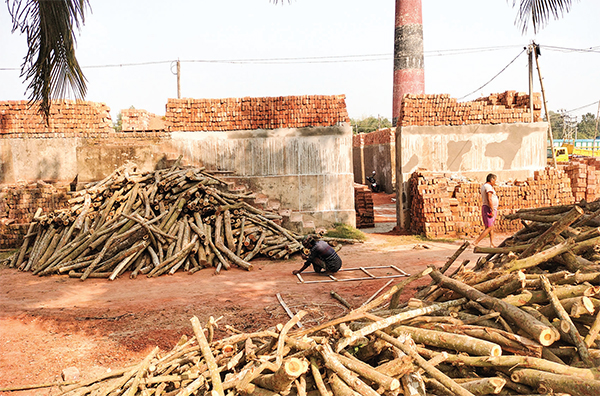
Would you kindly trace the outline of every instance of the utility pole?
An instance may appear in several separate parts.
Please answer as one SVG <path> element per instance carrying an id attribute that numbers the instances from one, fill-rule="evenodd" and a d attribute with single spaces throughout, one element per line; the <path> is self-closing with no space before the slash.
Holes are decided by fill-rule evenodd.
<path id="1" fill-rule="evenodd" d="M 178 58 L 177 63 L 177 68 L 176 66 L 177 74 L 177 98 L 180 99 L 181 97 L 181 90 L 180 79 L 181 75 L 180 68 L 180 62 Z"/>
<path id="2" fill-rule="evenodd" d="M 529 75 L 529 104 L 531 116 L 531 122 L 534 122 L 533 103 L 533 53 L 534 49 L 532 44 L 530 44 L 527 48 L 528 57 Z"/>
<path id="3" fill-rule="evenodd" d="M 181 94 L 180 75 L 181 77 L 180 63 L 179 59 L 177 60 L 172 62 L 170 66 L 171 73 L 176 75 L 177 79 L 177 98 L 179 99 L 181 98 Z M 175 66 L 175 72 L 173 72 L 173 66 Z"/>
<path id="4" fill-rule="evenodd" d="M 545 113 L 548 125 L 548 135 L 550 143 L 553 162 L 554 169 L 557 167 L 556 161 L 556 157 L 554 149 L 553 141 L 552 130 L 548 109 L 542 77 L 539 65 L 539 58 L 538 60 L 539 52 L 539 46 L 532 41 L 532 47 L 535 58 L 542 95 L 542 99 L 544 104 Z"/>
<path id="5" fill-rule="evenodd" d="M 592 145 L 592 157 L 596 156 L 595 155 L 596 141 L 596 139 L 598 135 L 598 125 L 599 121 L 598 117 L 600 116 L 600 102 L 599 100 L 598 105 L 597 112 L 595 122 L 595 130 L 594 139 Z"/>

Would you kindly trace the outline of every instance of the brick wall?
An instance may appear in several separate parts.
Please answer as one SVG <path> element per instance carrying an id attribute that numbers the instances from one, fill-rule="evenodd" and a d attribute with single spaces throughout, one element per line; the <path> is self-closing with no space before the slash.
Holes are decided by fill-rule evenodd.
<path id="1" fill-rule="evenodd" d="M 27 101 L 0 101 L 0 137 L 38 137 L 42 138 L 53 137 L 89 136 L 104 134 L 114 131 L 111 120 L 109 108 L 106 104 L 86 101 L 62 100 L 56 100 L 52 102 L 48 127 L 45 123 L 36 106 L 31 107 Z"/>
<path id="2" fill-rule="evenodd" d="M 503 93 L 495 94 L 468 102 L 458 102 L 456 98 L 452 98 L 447 94 L 432 95 L 428 94 L 419 95 L 413 94 L 406 94 L 402 102 L 398 123 L 402 126 L 430 126 L 453 125 L 513 123 L 522 122 L 531 122 L 529 103 L 529 94 L 513 91 L 507 91 Z M 534 108 L 534 122 L 542 121 L 541 114 L 541 99 L 539 93 L 535 93 L 533 102 Z"/>
<path id="3" fill-rule="evenodd" d="M 414 172 L 409 181 L 411 193 L 410 212 L 410 227 L 411 232 L 425 235 L 432 238 L 449 237 L 475 237 L 483 230 L 481 218 L 481 184 L 448 177 L 444 174 L 425 172 Z M 569 164 L 558 169 L 550 168 L 534 172 L 534 176 L 523 181 L 507 182 L 500 180 L 496 188 L 499 199 L 498 219 L 495 228 L 500 232 L 512 233 L 521 228 L 520 220 L 507 220 L 502 217 L 519 209 L 570 204 L 576 202 L 577 195 L 572 189 L 573 179 L 568 176 L 576 174 L 578 179 L 587 180 L 587 173 L 585 178 L 581 176 L 583 167 L 579 164 Z M 596 172 L 592 167 L 586 165 L 585 172 Z M 576 173 L 569 173 L 568 168 L 575 168 L 580 170 Z"/>
<path id="4" fill-rule="evenodd" d="M 69 196 L 66 194 L 70 187 L 67 185 L 52 185 L 41 182 L 27 184 L 23 183 L 0 186 L 0 249 L 4 249 L 13 248 L 21 244 L 23 238 L 27 231 L 30 222 L 35 212 L 38 208 L 42 208 L 45 213 L 50 212 L 55 210 L 67 208 Z"/>
<path id="5" fill-rule="evenodd" d="M 296 96 L 252 98 L 200 99 L 169 99 L 166 108 L 166 121 L 172 131 L 223 131 L 310 127 L 323 126 L 331 126 L 349 122 L 344 95 L 334 96 Z"/>
<path id="6" fill-rule="evenodd" d="M 158 116 L 143 109 L 123 109 L 121 112 L 122 132 L 141 131 L 161 131 L 166 129 L 166 124 L 164 117 Z"/>

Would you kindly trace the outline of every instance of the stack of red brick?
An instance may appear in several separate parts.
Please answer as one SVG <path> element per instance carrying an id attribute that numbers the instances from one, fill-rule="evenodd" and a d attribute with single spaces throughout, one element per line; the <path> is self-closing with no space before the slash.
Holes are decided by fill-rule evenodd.
<path id="1" fill-rule="evenodd" d="M 42 208 L 45 212 L 49 212 L 59 209 L 67 208 L 69 196 L 67 194 L 68 186 L 58 186 L 42 183 L 20 184 L 13 185 L 3 185 L 0 189 L 0 236 L 0 248 L 4 249 L 8 248 L 12 248 L 21 244 L 30 222 L 35 212 L 38 208 Z"/>
<path id="2" fill-rule="evenodd" d="M 121 110 L 122 132 L 141 131 L 150 131 L 165 130 L 165 124 L 164 117 L 160 117 L 143 109 L 125 109 Z"/>
<path id="3" fill-rule="evenodd" d="M 529 94 L 519 93 L 515 91 L 507 91 L 499 94 L 494 94 L 469 102 L 460 102 L 446 94 L 428 95 L 406 94 L 403 99 L 398 123 L 402 126 L 432 126 L 478 124 L 490 124 L 531 122 L 531 114 L 529 104 Z M 541 101 L 539 93 L 535 93 L 533 98 L 534 116 L 534 122 L 541 122 Z"/>
<path id="4" fill-rule="evenodd" d="M 600 177 L 600 159 L 591 157 L 587 158 L 581 157 L 583 158 L 574 158 L 566 165 L 560 166 L 568 174 L 571 181 L 571 188 L 576 202 L 583 200 L 590 202 L 594 201 L 600 197 L 600 194 L 597 190 L 597 184 Z"/>
<path id="5" fill-rule="evenodd" d="M 108 106 L 102 103 L 68 100 L 56 100 L 52 102 L 49 119 L 47 126 L 36 105 L 32 106 L 26 101 L 6 101 L 0 102 L 0 135 L 13 138 L 34 137 L 68 137 L 93 136 L 99 134 L 105 134 L 114 131 L 112 124 Z"/>
<path id="6" fill-rule="evenodd" d="M 426 235 L 431 238 L 450 237 L 472 237 L 478 235 L 483 229 L 481 218 L 481 183 L 457 181 L 448 178 L 443 174 L 436 173 L 414 172 L 409 180 L 411 192 L 410 221 L 410 228 L 412 232 Z M 500 203 L 496 228 L 499 232 L 513 232 L 522 227 L 518 220 L 507 220 L 502 217 L 519 209 L 575 203 L 575 198 L 571 190 L 571 181 L 565 171 L 559 169 L 547 168 L 534 173 L 534 177 L 508 184 L 501 183 L 496 188 Z"/>
<path id="7" fill-rule="evenodd" d="M 281 97 L 206 99 L 169 99 L 166 108 L 166 120 L 171 131 L 221 131 L 290 128 L 325 126 L 332 126 L 349 122 L 344 95 L 334 96 L 293 96 Z"/>
<path id="8" fill-rule="evenodd" d="M 367 186 L 355 183 L 354 186 L 355 201 L 356 223 L 356 228 L 367 228 L 374 227 L 374 214 L 372 192 Z"/>
<path id="9" fill-rule="evenodd" d="M 364 135 L 364 145 L 367 146 L 371 145 L 388 144 L 395 144 L 395 131 L 389 128 L 385 128 L 387 129 L 382 129 L 368 133 L 359 135 Z"/>

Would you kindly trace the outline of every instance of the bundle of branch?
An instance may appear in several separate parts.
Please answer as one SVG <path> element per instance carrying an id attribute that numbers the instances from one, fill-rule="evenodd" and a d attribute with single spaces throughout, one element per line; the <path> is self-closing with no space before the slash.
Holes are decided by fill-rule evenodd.
<path id="1" fill-rule="evenodd" d="M 235 265 L 250 271 L 250 260 L 261 255 L 275 259 L 285 259 L 302 248 L 299 235 L 281 226 L 281 216 L 274 212 L 258 209 L 247 202 L 255 197 L 250 193 L 233 193 L 226 190 L 227 183 L 202 168 L 183 167 L 176 165 L 171 168 L 141 173 L 134 164 L 126 164 L 103 180 L 85 186 L 83 190 L 76 192 L 71 200 L 69 208 L 45 214 L 40 210 L 36 213 L 20 248 L 11 258 L 9 266 L 40 275 L 64 274 L 84 280 L 90 277 L 114 279 L 129 270 L 133 279 L 140 273 L 152 277 L 183 270 L 193 273 L 204 268 L 213 268 L 216 273 Z"/>

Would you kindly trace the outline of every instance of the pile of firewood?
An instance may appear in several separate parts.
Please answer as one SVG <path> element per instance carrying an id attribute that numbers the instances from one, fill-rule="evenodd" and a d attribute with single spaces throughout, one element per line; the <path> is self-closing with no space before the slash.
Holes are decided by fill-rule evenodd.
<path id="1" fill-rule="evenodd" d="M 44 214 L 38 209 L 20 248 L 9 261 L 9 266 L 40 275 L 64 274 L 84 280 L 89 277 L 114 279 L 129 270 L 133 279 L 140 273 L 152 277 L 183 270 L 192 273 L 204 268 L 213 268 L 218 273 L 234 264 L 247 270 L 252 269 L 251 259 L 260 255 L 276 259 L 285 259 L 302 248 L 299 235 L 281 226 L 281 215 L 256 208 L 247 203 L 255 197 L 250 193 L 233 193 L 226 190 L 227 183 L 201 168 L 184 168 L 177 164 L 170 168 L 145 173 L 137 172 L 135 164 L 129 164 L 118 169 L 102 181 L 87 185 L 69 200 L 70 207 Z"/>

